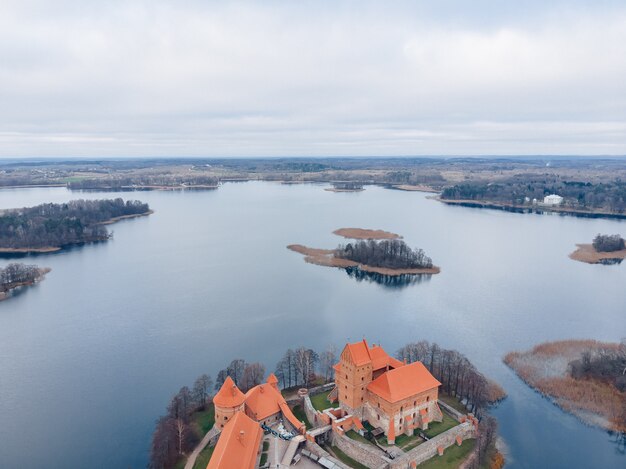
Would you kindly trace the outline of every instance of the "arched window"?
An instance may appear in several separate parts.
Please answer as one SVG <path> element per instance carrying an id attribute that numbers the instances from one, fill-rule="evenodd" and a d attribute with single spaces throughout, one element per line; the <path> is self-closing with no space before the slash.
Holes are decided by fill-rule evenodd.
<path id="1" fill-rule="evenodd" d="M 427 402 L 431 401 L 430 400 L 430 396 L 427 396 Z"/>

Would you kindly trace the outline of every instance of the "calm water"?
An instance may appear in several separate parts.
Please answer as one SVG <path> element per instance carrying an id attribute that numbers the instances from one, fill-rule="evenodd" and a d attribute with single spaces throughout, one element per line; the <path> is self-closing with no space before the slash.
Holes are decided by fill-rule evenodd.
<path id="1" fill-rule="evenodd" d="M 585 242 L 598 232 L 626 234 L 624 222 L 541 215 L 524 215 L 448 206 L 426 199 L 424 194 L 369 187 L 362 193 L 330 193 L 315 185 L 289 186 L 266 183 L 228 184 L 213 192 L 149 192 L 120 194 L 125 198 L 138 198 L 152 205 L 154 216 L 113 224 L 113 241 L 26 259 L 54 269 L 43 283 L 0 305 L 0 468 L 145 467 L 154 420 L 163 412 L 171 395 L 205 371 L 213 375 L 235 357 L 263 361 L 271 370 L 286 348 L 304 345 L 321 350 L 328 344 L 368 338 L 392 351 L 409 341 L 427 339 L 466 354 L 480 369 L 503 385 L 510 396 L 495 412 L 510 450 L 510 468 L 626 467 L 626 456 L 618 454 L 606 431 L 586 427 L 528 389 L 500 361 L 507 351 L 527 348 L 541 341 L 569 338 L 591 338 L 616 341 L 625 336 L 626 265 L 593 266 L 571 261 L 567 256 L 577 242 Z M 284 248 L 290 242 L 318 247 L 334 247 L 340 240 L 330 232 L 348 226 L 385 229 L 402 234 L 411 245 L 423 247 L 443 272 L 419 284 L 393 289 L 349 277 L 344 271 L 305 264 L 301 256 Z M 46 201 L 111 197 L 118 194 L 71 193 L 63 189 L 0 190 L 0 208 L 32 205 Z"/>

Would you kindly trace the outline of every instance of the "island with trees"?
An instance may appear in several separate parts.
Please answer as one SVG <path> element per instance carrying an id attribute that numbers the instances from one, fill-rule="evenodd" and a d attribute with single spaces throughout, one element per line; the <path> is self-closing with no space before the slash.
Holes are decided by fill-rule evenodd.
<path id="1" fill-rule="evenodd" d="M 625 240 L 618 234 L 612 235 L 598 234 L 594 239 L 592 244 L 577 244 L 577 250 L 571 253 L 569 257 L 574 260 L 591 264 L 603 264 L 608 265 L 621 263 L 626 256 L 626 247 Z"/>
<path id="2" fill-rule="evenodd" d="M 529 351 L 508 353 L 503 361 L 515 371 L 522 380 L 563 409 L 575 415 L 584 422 L 626 435 L 626 340 L 619 343 L 608 343 L 591 340 L 568 340 L 539 344 Z"/>
<path id="3" fill-rule="evenodd" d="M 356 228 L 342 228 L 333 233 L 341 236 L 359 238 L 354 242 L 340 245 L 334 249 L 322 249 L 312 248 L 298 244 L 288 245 L 287 248 L 304 255 L 306 262 L 318 265 L 346 269 L 349 275 L 359 277 L 355 274 L 355 270 L 379 276 L 411 276 L 425 274 L 436 274 L 440 272 L 440 268 L 434 265 L 431 258 L 427 256 L 421 248 L 413 249 L 402 240 L 399 235 L 381 230 L 367 230 Z"/>
<path id="4" fill-rule="evenodd" d="M 106 200 L 76 200 L 60 204 L 48 203 L 26 208 L 5 210 L 0 213 L 0 254 L 43 253 L 58 251 L 68 246 L 108 240 L 112 236 L 104 225 L 124 219 L 147 215 L 152 213 L 148 205 L 139 201 L 125 201 L 119 198 Z"/>
<path id="5" fill-rule="evenodd" d="M 439 403 L 446 415 L 442 423 L 431 425 L 425 434 L 416 430 L 412 436 L 404 435 L 395 441 L 400 452 L 408 451 L 453 428 L 471 415 L 477 418 L 478 431 L 476 437 L 464 441 L 462 445 L 448 448 L 444 457 L 435 456 L 430 461 L 453 459 L 453 463 L 446 463 L 445 467 L 483 468 L 500 469 L 504 464 L 504 457 L 495 446 L 498 439 L 496 419 L 488 411 L 506 396 L 503 389 L 480 372 L 463 354 L 423 340 L 405 345 L 394 354 L 396 359 L 408 364 L 420 361 L 441 384 L 439 388 Z M 171 398 L 164 415 L 157 420 L 150 448 L 150 469 L 166 469 L 189 467 L 205 469 L 211 459 L 219 434 L 214 427 L 216 421 L 213 397 L 229 378 L 243 394 L 265 382 L 268 371 L 263 363 L 237 358 L 215 374 L 215 381 L 207 374 L 202 374 L 191 387 L 184 386 Z M 305 425 L 307 432 L 321 428 L 322 423 L 310 420 L 303 406 L 301 391 L 306 388 L 314 411 L 334 410 L 339 404 L 330 398 L 335 382 L 335 366 L 340 359 L 336 346 L 331 344 L 321 352 L 302 346 L 287 349 L 280 357 L 274 368 L 274 372 L 280 392 L 293 413 Z M 321 450 L 341 463 L 341 467 L 370 467 L 347 455 L 331 439 L 321 442 Z M 266 467 L 270 460 L 280 459 L 285 449 L 270 452 L 270 439 L 280 437 L 267 430 L 260 446 L 261 453 L 259 467 Z M 377 444 L 351 431 L 344 436 L 369 445 Z M 364 422 L 366 434 L 371 434 L 371 426 Z M 312 436 L 304 446 L 308 447 L 316 440 Z"/>
<path id="6" fill-rule="evenodd" d="M 43 279 L 44 277 L 51 269 L 47 268 L 41 268 L 35 265 L 28 265 L 21 263 L 11 263 L 4 267 L 0 267 L 0 301 L 4 300 L 10 297 L 14 291 L 21 289 L 21 288 L 31 286 Z"/>

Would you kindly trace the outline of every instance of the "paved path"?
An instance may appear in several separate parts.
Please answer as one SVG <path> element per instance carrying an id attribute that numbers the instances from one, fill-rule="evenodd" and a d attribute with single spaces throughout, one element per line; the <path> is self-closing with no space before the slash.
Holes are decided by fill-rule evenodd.
<path id="1" fill-rule="evenodd" d="M 193 469 L 197 458 L 200 453 L 207 445 L 210 440 L 217 432 L 213 426 L 207 433 L 201 441 L 194 449 L 188 458 L 186 463 L 183 469 Z"/>

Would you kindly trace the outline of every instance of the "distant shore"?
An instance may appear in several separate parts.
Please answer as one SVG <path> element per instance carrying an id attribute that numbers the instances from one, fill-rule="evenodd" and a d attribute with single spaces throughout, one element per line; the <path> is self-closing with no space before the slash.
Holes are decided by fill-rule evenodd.
<path id="1" fill-rule="evenodd" d="M 611 252 L 597 251 L 592 244 L 577 244 L 577 250 L 568 255 L 569 257 L 574 260 L 591 264 L 596 264 L 609 263 L 606 261 L 618 260 L 622 260 L 626 258 L 626 249 Z"/>
<path id="2" fill-rule="evenodd" d="M 341 268 L 357 267 L 366 272 L 375 273 L 390 276 L 412 275 L 425 274 L 436 274 L 440 273 L 440 268 L 436 266 L 430 268 L 416 269 L 395 269 L 375 267 L 362 264 L 346 259 L 338 258 L 334 256 L 334 250 L 312 248 L 297 244 L 287 245 L 289 250 L 303 254 L 306 262 L 317 265 Z"/>
<path id="3" fill-rule="evenodd" d="M 400 235 L 382 230 L 375 230 L 356 228 L 341 228 L 334 231 L 333 230 L 333 234 L 344 237 L 344 238 L 365 240 L 372 239 L 378 240 L 383 239 L 399 239 L 403 237 Z"/>
<path id="4" fill-rule="evenodd" d="M 334 188 L 326 188 L 323 190 L 331 192 L 360 192 L 366 190 L 363 188 L 348 189 Z"/>
<path id="5" fill-rule="evenodd" d="M 402 184 L 398 185 L 391 185 L 387 187 L 397 190 L 413 192 L 421 192 L 436 193 L 440 192 L 440 191 L 429 186 L 423 185 L 417 185 Z"/>
<path id="6" fill-rule="evenodd" d="M 452 199 L 444 199 L 438 196 L 434 196 L 433 199 L 448 205 L 455 205 L 473 208 L 483 208 L 501 210 L 516 213 L 538 213 L 536 214 L 551 213 L 588 218 L 626 219 L 626 214 L 610 212 L 599 210 L 583 210 L 556 206 L 538 205 L 524 205 L 487 201 L 463 199 L 454 200 Z"/>
<path id="7" fill-rule="evenodd" d="M 583 379 L 575 379 L 569 375 L 569 364 L 575 360 L 580 360 L 584 352 L 593 353 L 603 349 L 617 348 L 620 344 L 606 343 L 593 340 L 567 340 L 540 344 L 530 350 L 522 352 L 511 352 L 504 357 L 504 361 L 527 384 L 542 394 L 550 398 L 553 402 L 564 410 L 573 414 L 587 424 L 613 430 L 612 419 L 626 403 L 626 396 L 611 385 L 597 380 Z"/>

